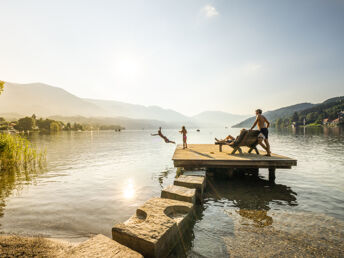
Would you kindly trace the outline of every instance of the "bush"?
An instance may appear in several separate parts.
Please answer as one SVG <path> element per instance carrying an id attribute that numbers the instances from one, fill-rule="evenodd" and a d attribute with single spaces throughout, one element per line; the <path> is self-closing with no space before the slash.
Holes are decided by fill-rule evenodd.
<path id="1" fill-rule="evenodd" d="M 19 170 L 32 170 L 38 168 L 42 168 L 46 161 L 44 152 L 35 150 L 36 149 L 32 148 L 30 142 L 26 139 L 18 135 L 0 134 L 0 171 Z"/>

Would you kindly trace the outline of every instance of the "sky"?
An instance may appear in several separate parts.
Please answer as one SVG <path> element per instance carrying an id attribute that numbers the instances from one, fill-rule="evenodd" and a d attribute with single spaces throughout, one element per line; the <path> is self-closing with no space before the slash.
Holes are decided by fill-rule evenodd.
<path id="1" fill-rule="evenodd" d="M 206 110 L 216 110 L 239 114 L 253 114 L 256 108 L 268 110 L 302 102 L 320 102 L 328 98 L 344 94 L 344 0 L 251 0 L 220 0 L 216 1 L 190 0 L 122 1 L 106 0 L 55 0 L 0 0 L 0 80 L 21 83 L 41 82 L 62 88 L 79 97 L 114 100 L 149 106 L 154 105 L 175 110 L 187 115 L 193 115 Z"/>

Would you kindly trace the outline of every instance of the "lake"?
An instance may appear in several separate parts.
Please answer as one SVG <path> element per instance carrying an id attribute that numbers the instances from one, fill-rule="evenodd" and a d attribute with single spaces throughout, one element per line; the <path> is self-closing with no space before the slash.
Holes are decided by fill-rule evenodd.
<path id="1" fill-rule="evenodd" d="M 273 152 L 298 159 L 298 166 L 288 170 L 276 170 L 276 185 L 272 185 L 267 181 L 268 171 L 261 168 L 259 178 L 247 176 L 233 179 L 210 178 L 204 202 L 198 209 L 197 218 L 189 239 L 185 245 L 185 253 L 191 257 L 219 257 L 231 255 L 236 256 L 287 256 L 294 255 L 315 256 L 339 256 L 344 248 L 344 133 L 342 128 L 271 131 L 270 141 Z M 171 159 L 176 145 L 163 143 L 162 138 L 150 136 L 153 131 L 146 130 L 130 131 L 125 130 L 120 132 L 107 131 L 81 132 L 64 132 L 53 135 L 32 134 L 29 138 L 38 148 L 45 148 L 47 153 L 47 169 L 40 171 L 20 174 L 14 173 L 5 173 L 1 175 L 0 188 L 0 232 L 7 234 L 39 235 L 78 242 L 98 233 L 111 237 L 111 228 L 116 223 L 124 221 L 134 214 L 137 208 L 151 197 L 159 196 L 162 189 L 173 182 L 176 172 Z M 189 129 L 188 143 L 214 143 L 214 137 L 224 137 L 229 133 L 236 137 L 240 129 L 203 129 L 199 132 Z M 167 137 L 181 144 L 182 138 L 176 129 L 162 131 Z M 175 250 L 176 256 L 180 256 L 180 251 Z"/>

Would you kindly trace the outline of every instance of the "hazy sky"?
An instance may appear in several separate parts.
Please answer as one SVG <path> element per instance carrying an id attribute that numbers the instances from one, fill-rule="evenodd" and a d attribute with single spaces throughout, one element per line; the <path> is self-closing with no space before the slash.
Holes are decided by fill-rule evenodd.
<path id="1" fill-rule="evenodd" d="M 319 102 L 329 97 L 344 95 L 344 0 L 271 0 L 233 1 L 229 0 L 209 1 L 196 0 L 142 1 L 115 1 L 9 0 L 0 0 L 0 79 L 13 82 L 41 82 L 60 87 L 80 97 L 108 99 L 147 105 L 157 105 L 191 115 L 206 110 L 219 110 L 247 115 L 259 106 L 265 110 L 306 101 Z"/>

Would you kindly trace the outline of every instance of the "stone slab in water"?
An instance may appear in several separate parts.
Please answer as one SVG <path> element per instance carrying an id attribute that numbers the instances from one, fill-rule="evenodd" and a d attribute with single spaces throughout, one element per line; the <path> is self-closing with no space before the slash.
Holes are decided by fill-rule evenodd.
<path id="1" fill-rule="evenodd" d="M 183 172 L 183 175 L 188 176 L 200 176 L 205 177 L 206 175 L 206 171 L 202 170 L 190 171 L 187 170 Z"/>
<path id="2" fill-rule="evenodd" d="M 136 214 L 126 221 L 127 222 L 116 224 L 112 229 L 112 236 L 114 240 L 132 249 L 137 251 L 146 257 L 166 257 L 176 245 L 180 242 L 182 233 L 187 230 L 192 223 L 193 215 L 193 204 L 176 200 L 161 198 L 152 198 L 139 208 L 137 209 Z"/>
<path id="3" fill-rule="evenodd" d="M 166 198 L 176 200 L 193 203 L 194 204 L 195 203 L 196 193 L 196 189 L 188 188 L 181 186 L 174 185 L 170 185 L 161 191 L 161 198 Z"/>
<path id="4" fill-rule="evenodd" d="M 180 176 L 174 180 L 174 185 L 182 186 L 184 187 L 191 188 L 195 188 L 197 191 L 197 198 L 200 199 L 202 198 L 203 194 L 206 185 L 205 181 L 206 183 L 205 177 L 199 176 L 188 176 L 182 175 Z"/>
<path id="5" fill-rule="evenodd" d="M 132 258 L 130 257 L 137 258 L 143 258 L 143 256 L 137 252 L 103 235 L 99 234 L 79 244 L 61 255 L 60 257 L 81 258 L 96 258 L 111 257 Z"/>

